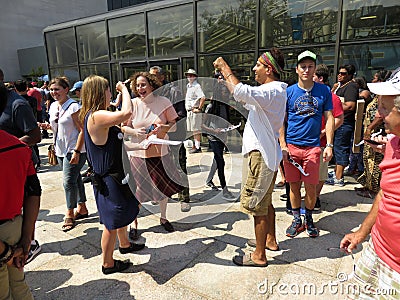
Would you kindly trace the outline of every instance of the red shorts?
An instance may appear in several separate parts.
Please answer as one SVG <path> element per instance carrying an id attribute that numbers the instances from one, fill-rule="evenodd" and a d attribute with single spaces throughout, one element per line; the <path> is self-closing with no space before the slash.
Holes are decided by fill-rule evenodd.
<path id="1" fill-rule="evenodd" d="M 285 176 L 287 182 L 297 182 L 301 181 L 305 183 L 312 184 L 319 184 L 319 175 L 320 157 L 321 149 L 319 146 L 313 147 L 306 147 L 289 144 L 287 145 L 290 157 L 302 167 L 305 172 L 309 174 L 308 176 L 303 175 L 292 163 L 288 162 L 284 162 Z"/>

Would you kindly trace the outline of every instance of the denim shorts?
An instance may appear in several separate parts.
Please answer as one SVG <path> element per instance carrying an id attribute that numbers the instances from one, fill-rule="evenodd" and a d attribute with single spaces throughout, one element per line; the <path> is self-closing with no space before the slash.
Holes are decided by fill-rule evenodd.
<path id="1" fill-rule="evenodd" d="M 349 162 L 350 150 L 352 146 L 351 141 L 354 131 L 354 126 L 350 124 L 343 124 L 335 131 L 334 142 L 334 152 L 335 160 L 337 165 L 346 166 L 350 163 Z"/>

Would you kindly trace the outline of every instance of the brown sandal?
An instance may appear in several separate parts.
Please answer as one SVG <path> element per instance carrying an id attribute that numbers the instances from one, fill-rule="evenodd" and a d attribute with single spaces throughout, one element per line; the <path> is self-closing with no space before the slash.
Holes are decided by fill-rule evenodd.
<path id="1" fill-rule="evenodd" d="M 62 230 L 65 232 L 66 232 L 74 228 L 75 226 L 75 222 L 73 218 L 65 218 L 64 223 L 62 226 Z"/>

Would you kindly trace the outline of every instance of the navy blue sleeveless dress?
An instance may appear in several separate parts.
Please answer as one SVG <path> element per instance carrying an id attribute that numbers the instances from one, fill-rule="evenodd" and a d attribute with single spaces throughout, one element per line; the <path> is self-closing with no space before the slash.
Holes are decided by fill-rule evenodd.
<path id="1" fill-rule="evenodd" d="M 125 176 L 123 168 L 122 156 L 123 136 L 122 132 L 118 127 L 114 126 L 109 129 L 108 138 L 104 145 L 95 145 L 92 140 L 87 129 L 87 119 L 92 114 L 88 113 L 85 118 L 84 127 L 84 131 L 85 145 L 87 153 L 87 158 L 93 169 L 97 177 L 101 180 L 104 185 L 101 191 L 93 184 L 93 188 L 99 215 L 100 223 L 105 225 L 108 230 L 114 230 L 128 225 L 134 221 L 139 211 L 139 203 L 129 188 L 128 184 L 122 184 L 122 180 Z"/>

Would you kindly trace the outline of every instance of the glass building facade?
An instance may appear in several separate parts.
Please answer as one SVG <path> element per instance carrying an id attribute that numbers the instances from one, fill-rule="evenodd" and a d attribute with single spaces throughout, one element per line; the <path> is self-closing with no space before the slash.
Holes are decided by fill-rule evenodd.
<path id="1" fill-rule="evenodd" d="M 135 71 L 148 70 L 150 66 L 160 65 L 168 71 L 170 80 L 180 80 L 187 68 L 195 68 L 200 76 L 211 77 L 213 70 L 212 62 L 219 56 L 223 56 L 237 73 L 241 81 L 250 82 L 254 79 L 252 69 L 259 54 L 273 46 L 279 47 L 285 54 L 285 81 L 296 77 L 294 71 L 297 55 L 306 49 L 313 51 L 318 55 L 318 63 L 325 63 L 331 70 L 331 82 L 334 82 L 337 70 L 340 65 L 351 63 L 355 65 L 358 76 L 365 76 L 369 82 L 376 71 L 383 68 L 395 70 L 400 64 L 400 3 L 396 0 L 215 0 L 171 0 L 165 1 L 148 2 L 99 15 L 47 27 L 44 31 L 50 76 L 65 75 L 73 82 L 94 73 L 104 76 L 113 82 L 126 79 Z"/>

